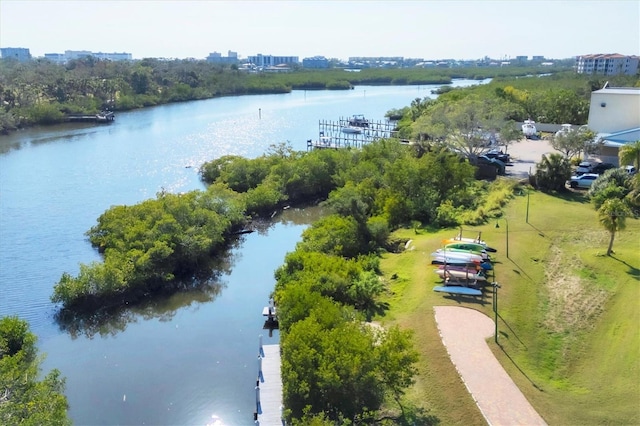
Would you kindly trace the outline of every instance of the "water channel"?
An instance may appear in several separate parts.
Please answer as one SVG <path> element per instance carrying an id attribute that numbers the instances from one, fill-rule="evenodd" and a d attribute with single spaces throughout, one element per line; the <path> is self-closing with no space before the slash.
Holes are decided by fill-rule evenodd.
<path id="1" fill-rule="evenodd" d="M 274 285 L 273 271 L 281 265 L 286 253 L 293 250 L 304 228 L 320 214 L 316 209 L 283 211 L 259 231 L 242 237 L 225 262 L 222 274 L 205 289 L 157 299 L 92 323 L 64 322 L 55 321 L 56 306 L 49 301 L 53 286 L 64 271 L 76 275 L 80 264 L 101 260 L 84 235 L 100 214 L 113 205 L 133 204 L 152 197 L 159 191 L 179 192 L 205 188 L 196 173 L 201 163 L 230 153 L 253 158 L 266 152 L 270 145 L 288 142 L 295 150 L 306 150 L 306 140 L 318 138 L 318 120 L 332 120 L 357 114 L 380 121 L 388 110 L 407 106 L 416 98 L 432 97 L 433 86 L 360 87 L 347 91 L 295 91 L 289 94 L 230 97 L 167 105 L 119 114 L 111 125 L 65 125 L 24 130 L 0 138 L 0 316 L 15 315 L 28 321 L 38 337 L 38 348 L 47 354 L 42 370 L 58 368 L 66 379 L 71 418 L 77 425 L 203 425 L 213 423 L 214 415 L 224 425 L 252 425 L 259 335 L 263 334 L 265 344 L 278 342 L 278 334 L 263 330 L 262 310 Z M 459 79 L 454 86 L 466 86 L 480 82 Z"/>

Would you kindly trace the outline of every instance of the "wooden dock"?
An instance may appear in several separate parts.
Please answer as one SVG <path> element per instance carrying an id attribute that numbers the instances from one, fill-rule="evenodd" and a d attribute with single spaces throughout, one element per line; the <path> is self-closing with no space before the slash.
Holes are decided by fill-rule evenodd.
<path id="1" fill-rule="evenodd" d="M 87 122 L 108 123 L 112 123 L 115 119 L 115 113 L 111 111 L 101 111 L 100 113 L 94 114 L 71 114 L 67 115 L 67 120 L 73 122 Z"/>
<path id="2" fill-rule="evenodd" d="M 342 117 L 337 121 L 319 120 L 319 137 L 317 141 L 307 140 L 307 150 L 320 149 L 361 148 L 368 143 L 382 139 L 397 137 L 397 133 L 394 122 L 379 120 L 377 121 L 361 119 L 367 124 L 357 123 L 358 127 L 353 125 L 353 118 Z"/>
<path id="3" fill-rule="evenodd" d="M 282 418 L 282 406 L 283 406 L 282 393 L 280 346 L 276 344 L 262 346 L 261 352 L 264 354 L 261 363 L 261 371 L 258 378 L 259 385 L 256 389 L 256 411 L 258 414 L 258 421 L 260 426 L 282 426 L 286 424 Z"/>

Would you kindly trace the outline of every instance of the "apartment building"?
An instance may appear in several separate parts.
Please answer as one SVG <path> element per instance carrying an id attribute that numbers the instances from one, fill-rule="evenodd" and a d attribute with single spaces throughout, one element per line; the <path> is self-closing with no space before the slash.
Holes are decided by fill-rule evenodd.
<path id="1" fill-rule="evenodd" d="M 576 57 L 575 69 L 577 73 L 584 74 L 599 74 L 607 76 L 618 75 L 622 74 L 627 75 L 634 75 L 638 74 L 639 56 L 628 56 L 617 54 L 594 54 L 579 56 Z"/>
<path id="2" fill-rule="evenodd" d="M 256 66 L 261 68 L 274 67 L 280 65 L 290 65 L 299 64 L 299 60 L 298 56 L 278 56 L 258 54 L 257 55 L 248 57 L 248 62 Z"/>
<path id="3" fill-rule="evenodd" d="M 31 58 L 30 50 L 27 48 L 13 48 L 9 47 L 7 48 L 0 48 L 0 52 L 2 59 L 11 59 L 16 60 L 20 62 L 24 62 L 30 60 Z"/>

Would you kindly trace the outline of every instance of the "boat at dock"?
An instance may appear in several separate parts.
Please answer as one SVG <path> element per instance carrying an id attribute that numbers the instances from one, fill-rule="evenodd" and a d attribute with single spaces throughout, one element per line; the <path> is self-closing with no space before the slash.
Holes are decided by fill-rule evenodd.
<path id="1" fill-rule="evenodd" d="M 349 127 L 366 128 L 368 128 L 370 123 L 369 122 L 362 114 L 357 114 L 348 119 L 348 123 Z"/>
<path id="2" fill-rule="evenodd" d="M 341 129 L 342 133 L 358 134 L 362 133 L 363 129 L 362 127 L 354 126 L 350 126 L 343 126 Z"/>
<path id="3" fill-rule="evenodd" d="M 525 120 L 521 127 L 522 127 L 522 131 L 525 137 L 528 139 L 534 138 L 537 134 L 537 130 L 535 126 L 535 121 L 528 119 L 529 120 Z"/>
<path id="4" fill-rule="evenodd" d="M 112 123 L 115 119 L 115 113 L 112 111 L 102 111 L 96 114 L 71 114 L 67 115 L 67 120 L 71 122 L 86 122 L 107 123 Z"/>

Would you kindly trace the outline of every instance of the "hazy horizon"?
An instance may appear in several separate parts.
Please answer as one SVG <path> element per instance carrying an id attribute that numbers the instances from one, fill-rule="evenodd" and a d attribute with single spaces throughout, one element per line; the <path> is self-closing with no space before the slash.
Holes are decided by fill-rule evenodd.
<path id="1" fill-rule="evenodd" d="M 607 54 L 640 55 L 640 2 L 633 0 L 590 1 L 353 1 L 161 1 L 1 0 L 0 5 L 0 46 L 28 48 L 34 57 L 74 50 L 111 53 L 118 52 L 131 53 L 134 60 L 146 57 L 204 59 L 214 51 L 226 56 L 228 51 L 234 51 L 242 58 L 259 54 L 279 56 L 297 56 L 301 59 L 317 55 L 344 60 L 350 57 L 385 57 L 398 56 L 406 58 L 473 60 L 487 56 L 493 59 L 511 59 L 517 56 L 543 56 L 549 59 L 566 59 L 585 54 Z"/>

